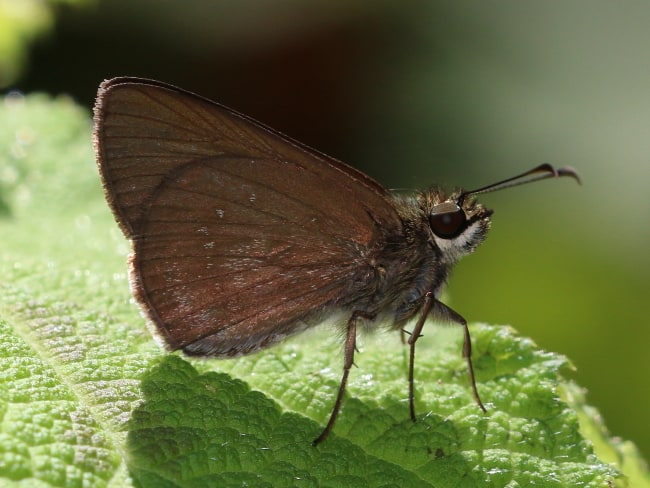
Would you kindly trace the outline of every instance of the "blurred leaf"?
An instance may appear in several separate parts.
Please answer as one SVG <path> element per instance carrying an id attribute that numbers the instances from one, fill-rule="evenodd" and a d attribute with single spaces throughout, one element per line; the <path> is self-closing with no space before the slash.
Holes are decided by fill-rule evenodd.
<path id="1" fill-rule="evenodd" d="M 539 350 L 531 340 L 519 337 L 508 327 L 473 326 L 474 353 L 479 389 L 490 410 L 483 416 L 473 402 L 460 346 L 460 330 L 428 326 L 419 347 L 416 367 L 418 423 L 408 419 L 405 349 L 396 337 L 383 334 L 363 338 L 343 410 L 332 436 L 315 449 L 310 444 L 323 427 L 338 387 L 342 357 L 338 335 L 324 328 L 262 353 L 229 361 L 191 361 L 163 353 L 150 337 L 131 300 L 125 271 L 128 248 L 102 197 L 90 143 L 90 123 L 87 114 L 64 98 L 50 100 L 39 95 L 3 99 L 0 113 L 0 198 L 6 211 L 0 218 L 1 251 L 0 330 L 0 478 L 2 485 L 17 486 L 305 486 L 603 486 L 649 486 L 648 476 L 632 445 L 611 440 L 600 425 L 597 412 L 585 405 L 579 390 L 561 377 L 570 368 L 566 358 Z M 631 478 L 617 478 L 617 471 L 602 459 L 623 469 Z"/>
<path id="2" fill-rule="evenodd" d="M 53 8 L 55 4 L 79 4 L 88 3 L 88 0 L 0 0 L 0 88 L 8 86 L 14 82 L 24 67 L 27 60 L 27 52 L 30 43 L 36 38 L 50 32 L 54 24 L 54 17 Z"/>

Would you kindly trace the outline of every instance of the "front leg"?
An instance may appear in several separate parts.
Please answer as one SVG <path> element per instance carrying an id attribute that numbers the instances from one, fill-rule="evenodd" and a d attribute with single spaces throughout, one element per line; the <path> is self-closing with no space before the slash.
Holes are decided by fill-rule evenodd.
<path id="1" fill-rule="evenodd" d="M 428 315 L 430 314 L 436 319 L 446 322 L 454 323 L 462 326 L 464 330 L 463 355 L 467 361 L 469 376 L 472 389 L 473 395 L 478 405 L 484 413 L 487 411 L 482 402 L 478 393 L 475 380 L 473 365 L 471 357 L 471 339 L 468 327 L 467 322 L 461 315 L 443 303 L 433 297 L 433 293 L 429 292 L 424 296 L 424 301 L 420 309 L 420 316 L 409 338 L 408 343 L 410 347 L 409 368 L 409 403 L 411 420 L 416 421 L 414 402 L 414 368 L 415 346 L 416 342 L 421 335 L 422 329 Z"/>

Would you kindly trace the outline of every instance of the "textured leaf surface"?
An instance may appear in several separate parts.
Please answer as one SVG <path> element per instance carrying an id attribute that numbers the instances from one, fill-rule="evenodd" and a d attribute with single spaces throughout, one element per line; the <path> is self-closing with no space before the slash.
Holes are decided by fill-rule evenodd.
<path id="1" fill-rule="evenodd" d="M 484 416 L 473 402 L 461 350 L 461 330 L 427 325 L 418 349 L 416 364 L 418 423 L 408 419 L 405 349 L 397 336 L 379 334 L 363 338 L 347 397 L 333 436 L 315 449 L 309 444 L 324 425 L 338 386 L 342 357 L 339 332 L 327 325 L 258 355 L 228 361 L 192 361 L 162 352 L 151 338 L 129 294 L 125 259 L 129 249 L 103 200 L 90 143 L 90 117 L 67 100 L 36 97 L 4 99 L 0 109 L 0 356 L 0 484 L 4 486 L 401 486 L 463 487 L 486 486 L 650 486 L 633 444 L 610 440 L 594 410 L 585 406 L 582 391 L 561 376 L 571 368 L 565 358 L 539 350 L 532 341 L 517 336 L 509 327 L 472 326 L 478 387 L 489 411 Z M 632 478 L 619 477 L 614 464 Z"/>

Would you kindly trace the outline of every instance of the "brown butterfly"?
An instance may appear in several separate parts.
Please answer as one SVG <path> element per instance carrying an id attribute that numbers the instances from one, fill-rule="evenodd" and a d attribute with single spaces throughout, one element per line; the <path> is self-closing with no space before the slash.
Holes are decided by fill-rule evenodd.
<path id="1" fill-rule="evenodd" d="M 464 330 L 463 354 L 467 361 L 473 395 L 484 412 L 473 375 L 470 334 L 465 319 L 438 299 L 455 261 L 474 250 L 486 237 L 492 212 L 474 200 L 473 195 L 546 178 L 570 176 L 579 181 L 575 170 L 542 165 L 522 174 L 476 190 L 447 192 L 438 186 L 409 196 L 392 194 L 369 176 L 287 137 L 239 113 L 194 94 L 160 82 L 135 78 L 114 78 L 100 85 L 95 108 L 94 143 L 106 198 L 126 237 L 132 241 L 131 280 L 134 295 L 156 328 L 157 334 L 168 348 L 196 356 L 225 358 L 253 353 L 319 323 L 325 316 L 342 313 L 345 333 L 343 374 L 337 397 L 327 425 L 314 444 L 323 440 L 331 431 L 338 415 L 355 353 L 357 326 L 363 322 L 365 328 L 385 327 L 399 331 L 412 317 L 417 319 L 410 336 L 409 397 L 411 419 L 415 420 L 413 370 L 415 346 L 427 317 L 461 325 Z"/>

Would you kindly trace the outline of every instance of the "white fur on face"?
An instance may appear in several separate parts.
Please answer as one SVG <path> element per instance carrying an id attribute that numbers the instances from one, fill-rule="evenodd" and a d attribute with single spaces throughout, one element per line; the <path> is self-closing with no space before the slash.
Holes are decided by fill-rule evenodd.
<path id="1" fill-rule="evenodd" d="M 439 237 L 432 233 L 436 244 L 443 254 L 446 261 L 453 263 L 457 261 L 464 256 L 471 253 L 482 240 L 482 236 L 485 232 L 484 225 L 480 220 L 475 220 L 459 235 L 456 238 L 446 239 Z"/>

